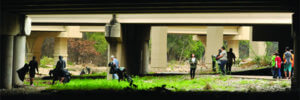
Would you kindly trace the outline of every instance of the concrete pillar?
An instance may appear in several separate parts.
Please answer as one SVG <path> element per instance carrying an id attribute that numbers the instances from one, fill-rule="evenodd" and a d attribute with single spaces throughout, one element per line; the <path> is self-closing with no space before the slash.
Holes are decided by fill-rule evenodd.
<path id="1" fill-rule="evenodd" d="M 150 34 L 150 30 L 151 26 L 150 25 L 142 24 L 124 24 L 120 26 L 122 27 L 123 43 L 125 48 L 126 54 L 126 56 L 124 60 L 122 60 L 126 62 L 127 73 L 135 75 L 140 75 L 144 73 L 141 73 L 142 68 L 144 68 L 143 63 L 142 65 L 143 58 L 142 53 L 144 46 L 144 41 L 146 41 Z"/>
<path id="2" fill-rule="evenodd" d="M 30 36 L 26 38 L 27 50 L 27 56 L 26 61 L 30 62 L 28 61 L 32 60 L 33 55 L 34 56 L 36 57 L 36 60 L 39 64 L 41 57 L 41 48 L 43 43 L 45 39 L 45 37 L 43 36 L 33 36 L 35 37 Z"/>
<path id="3" fill-rule="evenodd" d="M 293 31 L 292 36 L 293 36 L 294 48 L 294 58 L 295 56 L 294 63 L 294 69 L 295 67 L 294 73 L 294 77 L 292 79 L 292 83 L 291 87 L 292 91 L 298 92 L 296 93 L 299 94 L 300 92 L 300 27 L 299 12 L 300 8 L 298 8 L 298 11 L 293 14 L 293 28 L 292 26 Z M 299 100 L 299 97 L 298 98 Z"/>
<path id="4" fill-rule="evenodd" d="M 248 52 L 250 52 L 249 56 L 252 58 L 256 56 L 264 56 L 266 53 L 266 48 L 267 46 L 265 42 L 251 41 L 250 42 L 250 49 L 249 47 L 250 51 Z"/>
<path id="5" fill-rule="evenodd" d="M 211 64 L 212 62 L 211 56 L 213 55 L 217 55 L 218 51 L 218 49 L 220 49 L 223 45 L 223 30 L 224 28 L 220 26 L 208 26 L 207 29 L 206 47 L 205 50 L 205 63 L 207 64 Z"/>
<path id="6" fill-rule="evenodd" d="M 167 27 L 157 26 L 152 26 L 151 29 L 151 35 L 150 33 L 151 39 L 151 68 L 162 68 L 160 67 L 166 68 L 167 66 Z"/>
<path id="7" fill-rule="evenodd" d="M 228 44 L 228 48 L 227 50 L 228 52 L 231 47 L 233 50 L 234 55 L 235 53 L 236 58 L 239 58 L 239 40 L 228 40 L 227 42 Z"/>
<path id="8" fill-rule="evenodd" d="M 13 50 L 14 36 L 12 35 L 2 35 L 1 47 L 4 47 L 1 49 L 3 49 L 1 53 L 1 59 L 2 57 L 1 66 L 1 70 L 0 68 L 1 72 L 0 83 L 0 88 L 3 89 L 1 88 L 7 89 L 11 89 L 12 87 L 12 74 L 13 70 L 12 72 L 13 66 L 12 68 L 13 64 Z"/>
<path id="9" fill-rule="evenodd" d="M 25 63 L 25 59 L 26 45 L 26 36 L 24 35 L 17 35 L 16 37 L 15 35 L 14 44 L 14 50 L 13 61 L 14 59 L 13 68 L 13 86 L 18 86 L 23 85 L 23 83 L 19 78 L 17 72 L 17 70 L 23 67 Z"/>
<path id="10" fill-rule="evenodd" d="M 25 21 L 22 22 L 21 18 L 23 17 L 25 17 L 18 14 L 9 13 L 7 12 L 1 11 L 0 24 L 0 34 L 2 39 L 0 40 L 1 50 L 0 59 L 1 57 L 0 70 L 0 89 L 11 89 L 12 87 L 12 82 L 13 62 L 14 40 L 14 36 L 20 33 L 21 33 L 21 23 L 23 23 Z"/>
<path id="11" fill-rule="evenodd" d="M 66 38 L 55 38 L 54 51 L 53 57 L 54 55 L 54 61 L 56 62 L 60 59 L 57 57 L 62 56 L 63 56 L 63 58 L 66 62 L 67 64 L 68 50 L 68 44 L 67 40 L 69 39 Z"/>
<path id="12" fill-rule="evenodd" d="M 143 74 L 147 74 L 148 72 L 149 66 L 148 68 L 149 62 L 149 40 L 145 41 L 143 45 L 142 56 L 142 65 L 143 63 L 140 73 Z"/>

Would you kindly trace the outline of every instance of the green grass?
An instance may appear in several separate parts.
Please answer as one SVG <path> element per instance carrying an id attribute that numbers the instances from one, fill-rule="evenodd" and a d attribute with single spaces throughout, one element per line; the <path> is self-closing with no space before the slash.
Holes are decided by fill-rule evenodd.
<path id="1" fill-rule="evenodd" d="M 141 77 L 137 76 L 133 78 L 134 82 L 138 87 L 134 89 L 139 90 L 146 90 L 157 87 L 161 87 L 162 85 L 166 85 L 166 89 L 167 88 L 174 91 L 188 91 L 192 90 L 194 91 L 201 90 L 205 90 L 204 87 L 208 85 L 207 84 L 211 85 L 211 90 L 213 90 L 219 88 L 226 90 L 232 90 L 232 87 L 224 87 L 215 83 L 217 81 L 226 81 L 232 77 L 227 76 L 215 77 L 214 78 L 208 77 L 197 78 L 193 80 L 190 80 L 188 76 L 179 76 L 158 77 L 149 76 Z M 124 81 L 120 82 L 120 83 L 116 80 L 96 79 L 97 80 L 85 79 L 81 80 L 79 79 L 75 79 L 71 81 L 69 82 L 71 83 L 63 84 L 58 84 L 50 87 L 49 89 L 61 89 L 66 90 L 64 89 L 71 90 L 83 90 L 102 89 L 106 89 L 121 90 L 129 86 L 129 83 Z"/>
<path id="2" fill-rule="evenodd" d="M 101 76 L 106 77 L 107 75 L 107 73 L 106 72 L 102 72 L 100 73 L 95 73 L 91 74 L 77 75 L 72 75 L 75 76 L 86 77 L 90 77 Z"/>
<path id="3" fill-rule="evenodd" d="M 122 90 L 125 88 L 129 87 L 135 90 L 151 90 L 156 87 L 161 87 L 162 85 L 166 85 L 166 88 L 172 91 L 227 91 L 246 90 L 255 89 L 248 86 L 253 86 L 260 85 L 264 87 L 267 87 L 275 85 L 279 85 L 282 87 L 290 87 L 290 82 L 285 80 L 279 81 L 264 80 L 256 79 L 241 79 L 233 78 L 230 76 L 198 76 L 192 80 L 190 79 L 189 75 L 179 75 L 175 76 L 161 76 L 157 77 L 153 76 L 149 76 L 141 77 L 137 76 L 133 77 L 134 83 L 139 87 L 130 87 L 128 82 L 124 81 L 118 82 L 117 80 L 95 79 L 71 79 L 70 83 L 64 84 L 59 83 L 54 85 L 50 85 L 51 80 L 35 80 L 35 86 L 44 86 L 48 89 L 65 90 L 94 90 L 98 89 L 115 90 Z M 100 73 L 96 74 L 84 75 L 81 77 L 97 76 L 107 74 L 105 73 Z M 29 84 L 29 82 L 25 82 L 25 84 Z"/>

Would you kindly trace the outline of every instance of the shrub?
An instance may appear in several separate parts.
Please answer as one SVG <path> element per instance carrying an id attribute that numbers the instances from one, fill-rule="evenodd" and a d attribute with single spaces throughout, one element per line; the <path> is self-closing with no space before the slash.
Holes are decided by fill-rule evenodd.
<path id="1" fill-rule="evenodd" d="M 266 66 L 271 64 L 272 60 L 271 61 L 271 56 L 270 56 L 264 55 L 266 56 L 255 56 L 253 60 L 251 61 L 254 63 L 259 66 Z"/>
<path id="2" fill-rule="evenodd" d="M 44 68 L 48 68 L 50 67 L 46 65 L 54 65 L 54 59 L 46 56 L 43 56 L 41 60 L 40 61 L 40 67 Z"/>
<path id="3" fill-rule="evenodd" d="M 205 87 L 204 86 L 203 90 L 212 90 L 212 86 L 211 88 L 210 84 L 207 83 Z"/>
<path id="4" fill-rule="evenodd" d="M 68 61 L 67 64 L 69 65 L 73 65 L 73 62 L 72 61 Z"/>

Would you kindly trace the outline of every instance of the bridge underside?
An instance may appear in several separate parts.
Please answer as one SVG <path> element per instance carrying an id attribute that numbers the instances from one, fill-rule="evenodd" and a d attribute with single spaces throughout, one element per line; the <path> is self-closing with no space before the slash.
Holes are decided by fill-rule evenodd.
<path id="1" fill-rule="evenodd" d="M 14 42 L 14 39 L 18 41 L 20 36 L 25 36 L 27 31 L 23 24 L 26 20 L 24 22 L 24 16 L 20 16 L 20 14 L 86 14 L 105 13 L 109 14 L 118 13 L 190 13 L 213 12 L 217 12 L 221 13 L 228 12 L 294 12 L 293 17 L 293 26 L 292 31 L 288 31 L 292 33 L 293 43 L 295 54 L 295 77 L 293 80 L 292 89 L 300 91 L 300 75 L 299 71 L 300 53 L 296 51 L 300 51 L 299 14 L 299 0 L 294 0 L 290 1 L 286 0 L 229 0 L 225 1 L 215 0 L 181 0 L 152 0 L 151 2 L 148 0 L 124 1 L 120 0 L 110 0 L 106 1 L 92 0 L 24 0 L 3 0 L 0 2 L 1 30 L 1 47 L 6 48 L 1 50 L 0 62 L 1 66 L 0 83 L 0 88 L 11 89 L 13 75 L 12 77 L 13 61 L 24 60 L 22 59 L 15 60 L 13 50 L 16 49 L 22 48 L 18 46 L 21 42 Z M 151 26 L 132 23 L 134 25 L 122 25 L 124 37 L 125 41 L 121 44 L 129 46 L 125 48 L 126 54 L 126 59 L 131 61 L 125 65 L 138 66 L 142 64 L 141 61 L 134 63 L 139 58 L 145 57 L 141 53 L 146 46 L 142 43 L 136 43 L 143 40 L 147 40 L 146 37 L 148 32 L 141 29 L 147 29 Z M 283 36 L 289 36 L 289 32 L 283 31 L 285 32 L 274 32 L 278 35 Z M 256 38 L 259 40 L 265 40 L 265 38 Z M 260 27 L 264 29 L 268 29 L 268 27 Z M 253 36 L 256 37 L 255 31 Z M 286 45 L 290 43 L 282 43 Z M 141 71 L 139 68 L 135 70 Z M 270 36 L 268 34 L 263 36 Z M 254 26 L 254 31 L 256 30 Z M 284 41 L 286 40 L 278 39 Z"/>
<path id="2" fill-rule="evenodd" d="M 293 1 L 281 0 L 150 0 L 152 1 L 146 0 L 131 0 L 127 1 L 121 0 L 100 0 L 102 1 L 96 0 L 25 0 L 27 1 L 21 0 L 4 0 L 3 3 L 3 9 L 8 11 L 22 13 L 31 14 L 42 13 L 44 14 L 49 13 L 53 14 L 54 13 L 59 13 L 63 14 L 70 13 L 74 14 L 75 13 L 176 13 L 183 12 L 181 13 L 202 12 L 292 12 L 293 6 L 297 4 Z"/>

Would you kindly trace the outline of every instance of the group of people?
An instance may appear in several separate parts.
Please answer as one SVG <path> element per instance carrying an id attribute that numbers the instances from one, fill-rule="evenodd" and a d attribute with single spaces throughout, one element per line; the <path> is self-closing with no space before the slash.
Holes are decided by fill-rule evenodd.
<path id="1" fill-rule="evenodd" d="M 224 46 L 223 46 L 219 49 L 219 53 L 215 56 L 213 54 L 212 58 L 213 60 L 212 64 L 213 68 L 212 68 L 215 73 L 216 71 L 216 63 L 218 64 L 221 75 L 231 74 L 231 68 L 233 63 L 235 63 L 235 58 L 236 58 L 234 53 L 233 52 L 231 47 L 229 50 L 229 52 L 226 51 Z M 197 57 L 196 59 L 195 54 L 191 54 L 191 58 L 189 59 L 190 67 L 190 73 L 191 79 L 194 79 L 195 75 L 195 73 L 197 66 Z M 225 68 L 226 65 L 226 70 Z"/>
<path id="2" fill-rule="evenodd" d="M 281 68 L 283 64 L 284 69 L 283 67 L 284 74 L 284 78 L 288 79 L 292 79 L 291 78 L 293 72 L 294 66 L 294 57 L 293 50 L 288 47 L 287 48 L 286 46 L 285 51 L 283 55 L 283 61 L 281 60 L 281 56 L 280 58 L 278 51 L 277 53 L 276 51 L 272 57 L 272 74 L 274 79 L 279 78 L 277 79 L 281 79 L 282 78 L 281 73 Z"/>
<path id="3" fill-rule="evenodd" d="M 39 73 L 38 66 L 38 61 L 37 63 L 36 58 L 37 57 L 33 56 L 31 62 L 30 60 L 29 64 L 25 64 L 24 67 L 18 70 L 19 78 L 20 76 L 24 77 L 29 70 L 30 84 L 32 86 L 34 86 L 33 82 L 37 71 L 37 73 Z M 66 63 L 62 56 L 59 56 L 59 60 L 57 62 L 56 66 L 54 70 L 50 71 L 50 73 L 52 72 L 56 74 L 57 75 L 53 75 L 59 77 L 60 77 L 60 82 L 63 82 L 64 81 L 66 76 L 66 72 L 65 67 L 66 69 Z M 24 80 L 23 78 L 22 80 Z M 54 81 L 53 82 L 54 84 Z"/>

